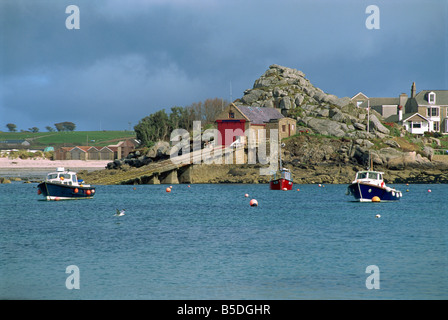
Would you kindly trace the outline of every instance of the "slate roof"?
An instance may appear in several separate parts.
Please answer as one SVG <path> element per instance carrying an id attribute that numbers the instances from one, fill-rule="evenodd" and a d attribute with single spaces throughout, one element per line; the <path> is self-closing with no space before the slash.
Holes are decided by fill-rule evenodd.
<path id="1" fill-rule="evenodd" d="M 436 100 L 434 105 L 448 105 L 448 90 L 423 90 L 418 93 L 415 97 L 416 101 L 417 101 L 418 105 L 429 105 L 428 98 L 428 93 L 433 92 L 434 92 L 436 96 Z"/>
<path id="2" fill-rule="evenodd" d="M 372 107 L 376 106 L 389 105 L 399 105 L 399 99 L 398 97 L 394 98 L 394 97 L 389 98 L 385 97 L 386 98 L 379 97 L 381 98 L 370 98 L 369 106 Z M 360 103 L 360 107 L 367 108 L 368 103 L 369 102 L 365 101 L 361 104 Z"/>
<path id="3" fill-rule="evenodd" d="M 403 122 L 412 117 L 416 115 L 422 118 L 426 121 L 428 121 L 425 117 L 416 112 L 412 112 L 414 113 L 409 113 L 403 114 L 402 119 Z M 385 122 L 399 122 L 399 116 L 397 113 L 396 115 L 392 115 L 385 119 Z"/>
<path id="4" fill-rule="evenodd" d="M 262 124 L 272 121 L 270 120 L 275 120 L 280 119 L 285 117 L 276 109 L 268 107 L 259 107 L 241 106 L 237 106 L 237 109 L 253 124 Z"/>

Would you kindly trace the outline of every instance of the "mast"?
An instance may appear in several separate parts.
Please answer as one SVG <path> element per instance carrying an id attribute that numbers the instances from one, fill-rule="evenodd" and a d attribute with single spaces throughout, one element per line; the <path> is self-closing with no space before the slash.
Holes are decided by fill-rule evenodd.
<path id="1" fill-rule="evenodd" d="M 281 149 L 283 144 L 280 142 L 279 148 L 280 158 L 280 172 L 282 169 L 282 151 Z"/>
<path id="2" fill-rule="evenodd" d="M 369 100 L 367 100 L 367 112 L 368 110 L 367 117 L 367 132 L 369 132 L 369 128 L 370 116 L 370 109 Z"/>

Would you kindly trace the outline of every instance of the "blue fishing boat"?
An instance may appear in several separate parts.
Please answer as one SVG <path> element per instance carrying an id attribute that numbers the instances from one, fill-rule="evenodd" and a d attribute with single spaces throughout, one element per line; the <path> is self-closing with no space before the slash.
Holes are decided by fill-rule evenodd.
<path id="1" fill-rule="evenodd" d="M 369 170 L 357 172 L 355 179 L 352 183 L 348 186 L 346 194 L 354 196 L 355 200 L 361 202 L 384 201 L 398 201 L 402 196 L 402 192 L 393 188 L 391 188 L 385 185 L 383 178 L 384 172 Z"/>
<path id="2" fill-rule="evenodd" d="M 48 173 L 45 181 L 38 185 L 38 195 L 42 194 L 46 200 L 54 200 L 56 201 L 60 200 L 79 199 L 91 199 L 95 194 L 95 188 L 88 184 L 85 184 L 83 180 L 78 179 L 76 172 L 66 170 L 62 167 L 60 167 L 54 172 Z"/>

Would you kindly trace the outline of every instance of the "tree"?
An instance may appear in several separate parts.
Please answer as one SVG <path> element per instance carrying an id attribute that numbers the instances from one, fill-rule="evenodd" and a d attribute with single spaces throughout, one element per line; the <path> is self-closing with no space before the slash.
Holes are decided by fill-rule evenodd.
<path id="1" fill-rule="evenodd" d="M 74 130 L 76 126 L 73 122 L 69 122 L 65 121 L 67 122 L 56 123 L 54 124 L 56 128 L 59 132 L 62 131 L 74 131 Z"/>
<path id="2" fill-rule="evenodd" d="M 50 126 L 46 126 L 45 129 L 49 132 L 53 132 L 56 130 L 54 128 Z"/>
<path id="3" fill-rule="evenodd" d="M 27 129 L 33 133 L 38 133 L 39 132 L 39 128 L 37 127 L 34 127 Z"/>
<path id="4" fill-rule="evenodd" d="M 76 125 L 72 122 L 65 122 L 63 123 L 64 125 L 64 129 L 65 127 L 66 131 L 74 131 L 76 127 Z"/>
<path id="5" fill-rule="evenodd" d="M 134 128 L 136 132 L 136 136 L 141 142 L 145 146 L 149 146 L 153 142 L 166 139 L 171 129 L 168 116 L 163 109 L 142 119 Z"/>
<path id="6" fill-rule="evenodd" d="M 15 132 L 17 131 L 17 127 L 16 125 L 12 123 L 8 123 L 6 126 L 10 132 Z"/>
<path id="7" fill-rule="evenodd" d="M 139 122 L 134 128 L 137 137 L 143 146 L 149 146 L 153 143 L 159 140 L 168 140 L 172 131 L 179 128 L 185 129 L 191 131 L 193 127 L 193 121 L 197 120 L 202 122 L 203 125 L 213 123 L 218 115 L 228 103 L 227 101 L 217 98 L 212 99 L 208 99 L 203 102 L 197 102 L 185 107 L 172 107 L 169 116 L 163 109 L 143 118 Z"/>

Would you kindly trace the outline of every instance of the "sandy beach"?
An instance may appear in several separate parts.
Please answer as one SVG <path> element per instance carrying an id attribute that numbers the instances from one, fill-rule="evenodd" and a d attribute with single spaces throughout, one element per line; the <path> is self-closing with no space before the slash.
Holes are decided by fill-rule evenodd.
<path id="1" fill-rule="evenodd" d="M 70 169 L 74 171 L 86 170 L 91 171 L 104 169 L 107 164 L 110 160 L 95 161 L 95 160 L 86 161 L 82 160 L 63 160 L 33 159 L 10 159 L 6 157 L 0 157 L 0 177 L 11 177 L 34 178 L 43 178 L 49 171 L 56 170 L 57 167 L 62 167 Z"/>

